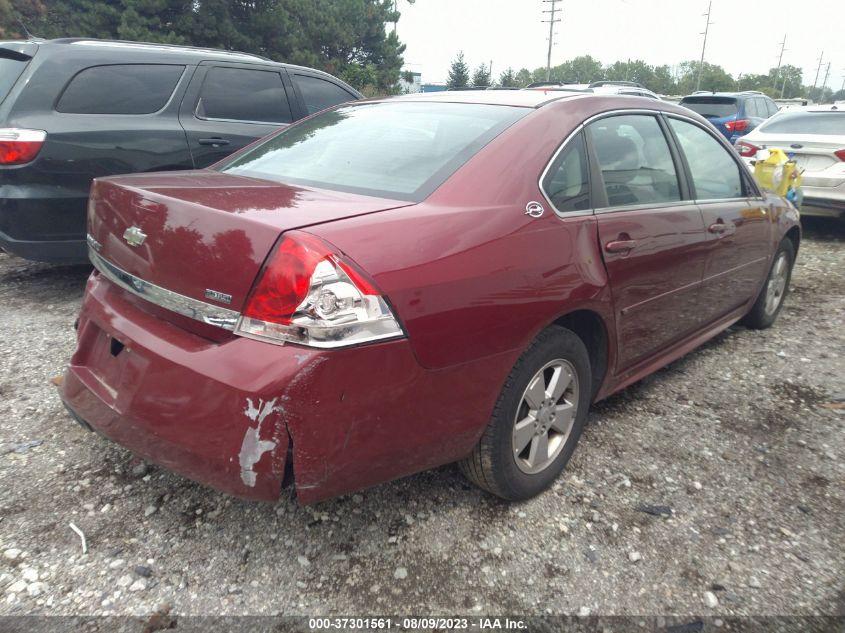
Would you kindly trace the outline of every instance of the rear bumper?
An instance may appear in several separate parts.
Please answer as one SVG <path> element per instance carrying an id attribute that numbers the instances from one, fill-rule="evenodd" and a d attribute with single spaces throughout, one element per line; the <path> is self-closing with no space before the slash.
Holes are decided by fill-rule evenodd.
<path id="1" fill-rule="evenodd" d="M 0 248 L 12 254 L 31 260 L 61 263 L 82 263 L 87 261 L 87 250 L 85 240 L 85 232 L 87 193 L 33 185 L 1 185 L 0 190 Z"/>
<path id="2" fill-rule="evenodd" d="M 830 217 L 841 217 L 845 216 L 845 199 L 834 199 L 819 197 L 816 196 L 825 193 L 817 188 L 807 187 L 802 187 L 804 194 L 804 199 L 801 208 L 802 215 Z"/>
<path id="3" fill-rule="evenodd" d="M 420 367 L 406 339 L 327 352 L 289 345 L 279 346 L 235 336 L 222 342 L 211 342 L 144 311 L 140 302 L 95 273 L 89 280 L 79 323 L 78 347 L 66 371 L 60 394 L 67 407 L 92 428 L 147 460 L 227 493 L 254 499 L 275 500 L 280 494 L 289 448 L 298 500 L 310 503 L 454 461 L 469 453 L 488 421 L 499 390 L 515 358 L 503 354 L 448 370 L 428 371 Z"/>

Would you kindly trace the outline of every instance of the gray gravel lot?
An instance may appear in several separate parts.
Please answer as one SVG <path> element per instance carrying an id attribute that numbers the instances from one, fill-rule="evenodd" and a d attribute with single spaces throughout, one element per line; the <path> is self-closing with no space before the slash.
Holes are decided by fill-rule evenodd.
<path id="1" fill-rule="evenodd" d="M 88 270 L 35 264 L 0 255 L 0 614 L 145 614 L 166 603 L 178 614 L 417 614 L 542 613 L 756 615 L 845 613 L 845 311 L 845 223 L 808 219 L 787 305 L 775 327 L 762 333 L 735 327 L 668 368 L 595 406 L 575 457 L 554 489 L 527 503 L 508 505 L 469 486 L 451 466 L 311 507 L 299 507 L 289 497 L 274 505 L 245 502 L 222 495 L 162 470 L 136 463 L 127 451 L 73 424 L 65 413 L 49 380 L 61 372 L 74 346 L 73 324 Z M 84 555 L 70 521 L 86 533 L 89 551 Z"/>

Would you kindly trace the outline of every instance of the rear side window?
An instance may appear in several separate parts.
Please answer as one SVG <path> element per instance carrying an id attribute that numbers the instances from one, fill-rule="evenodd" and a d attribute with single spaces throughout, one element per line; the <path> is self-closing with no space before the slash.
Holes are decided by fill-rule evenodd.
<path id="1" fill-rule="evenodd" d="M 309 114 L 317 112 L 329 107 L 355 99 L 353 95 L 332 82 L 316 77 L 296 74 L 294 79 L 301 94 L 306 109 Z"/>
<path id="2" fill-rule="evenodd" d="M 552 162 L 542 183 L 542 188 L 557 211 L 561 213 L 591 209 L 586 153 L 583 134 L 579 134 L 569 142 Z"/>
<path id="3" fill-rule="evenodd" d="M 199 118 L 264 123 L 289 123 L 293 120 L 291 110 L 279 72 L 227 67 L 212 67 L 208 72 L 203 83 L 196 113 Z"/>
<path id="4" fill-rule="evenodd" d="M 647 115 L 622 115 L 601 119 L 588 126 L 592 141 L 600 168 L 609 206 L 636 205 L 677 201 L 681 198 L 676 170 L 667 141 L 655 117 Z"/>
<path id="5" fill-rule="evenodd" d="M 742 180 L 738 165 L 731 155 L 730 150 L 726 148 L 705 130 L 693 124 L 669 117 L 669 124 L 677 137 L 687 162 L 693 182 L 695 198 L 700 200 L 721 199 L 730 199 L 744 196 Z"/>
<path id="6" fill-rule="evenodd" d="M 747 99 L 744 104 L 745 108 L 744 116 L 750 117 L 765 118 L 768 114 L 763 113 L 758 106 L 760 100 L 755 98 L 751 99 Z"/>
<path id="7" fill-rule="evenodd" d="M 106 65 L 87 68 L 75 75 L 63 92 L 56 106 L 57 111 L 65 113 L 90 114 L 125 114 L 136 115 L 153 113 L 163 108 L 170 98 L 184 71 L 184 65 L 165 65 L 139 64 L 137 65 Z"/>
<path id="8" fill-rule="evenodd" d="M 0 104 L 4 100 L 28 64 L 28 60 L 24 61 L 0 57 Z"/>
<path id="9" fill-rule="evenodd" d="M 679 104 L 705 117 L 718 118 L 735 115 L 738 111 L 738 106 L 735 98 L 727 97 L 685 97 Z"/>
<path id="10" fill-rule="evenodd" d="M 786 111 L 767 121 L 759 128 L 761 132 L 772 133 L 799 134 L 845 135 L 845 111 L 817 112 L 796 111 L 792 112 Z"/>

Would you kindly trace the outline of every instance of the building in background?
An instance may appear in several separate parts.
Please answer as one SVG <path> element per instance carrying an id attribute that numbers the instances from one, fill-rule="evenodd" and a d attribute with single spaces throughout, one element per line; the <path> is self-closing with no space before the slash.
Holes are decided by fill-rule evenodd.
<path id="1" fill-rule="evenodd" d="M 436 92 L 443 91 L 447 90 L 447 85 L 444 83 L 428 83 L 421 85 L 421 92 L 427 93 L 428 92 Z"/>
<path id="2" fill-rule="evenodd" d="M 409 94 L 422 92 L 421 73 L 412 71 L 401 71 L 399 85 L 401 94 Z"/>

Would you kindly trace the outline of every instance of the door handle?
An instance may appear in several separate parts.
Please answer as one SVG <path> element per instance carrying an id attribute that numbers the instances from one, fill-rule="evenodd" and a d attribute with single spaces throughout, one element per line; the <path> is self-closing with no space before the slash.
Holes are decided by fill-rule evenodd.
<path id="1" fill-rule="evenodd" d="M 717 222 L 712 224 L 708 228 L 708 232 L 716 234 L 721 234 L 726 232 L 730 229 L 730 225 L 722 222 Z"/>
<path id="2" fill-rule="evenodd" d="M 201 145 L 221 146 L 230 144 L 230 141 L 227 139 L 216 137 L 214 138 L 202 138 L 198 139 L 198 143 Z"/>
<path id="3" fill-rule="evenodd" d="M 605 245 L 605 250 L 609 253 L 626 253 L 631 251 L 636 245 L 636 240 L 632 240 L 618 240 L 607 242 Z"/>

